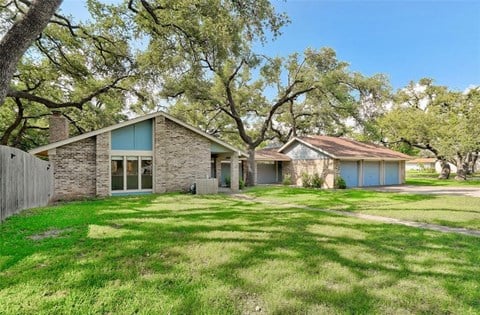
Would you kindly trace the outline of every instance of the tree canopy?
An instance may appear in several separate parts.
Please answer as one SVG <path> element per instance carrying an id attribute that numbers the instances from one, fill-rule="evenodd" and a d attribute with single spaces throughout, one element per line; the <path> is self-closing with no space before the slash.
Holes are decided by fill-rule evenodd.
<path id="1" fill-rule="evenodd" d="M 473 88 L 466 92 L 451 91 L 447 87 L 435 85 L 432 79 L 422 79 L 418 83 L 412 82 L 405 88 L 398 91 L 394 98 L 393 108 L 379 121 L 381 126 L 385 141 L 391 143 L 402 143 L 419 149 L 426 150 L 439 159 L 451 162 L 457 166 L 459 178 L 464 178 L 472 169 L 480 148 L 480 141 L 478 137 L 480 133 L 480 88 Z"/>

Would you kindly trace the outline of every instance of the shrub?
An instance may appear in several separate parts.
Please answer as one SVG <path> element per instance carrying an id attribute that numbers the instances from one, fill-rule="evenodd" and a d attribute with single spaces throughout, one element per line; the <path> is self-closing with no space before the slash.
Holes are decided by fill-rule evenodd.
<path id="1" fill-rule="evenodd" d="M 302 186 L 305 188 L 309 188 L 313 186 L 312 185 L 311 177 L 308 173 L 304 172 L 301 175 L 302 182 Z"/>
<path id="2" fill-rule="evenodd" d="M 230 177 L 226 177 L 225 179 L 225 183 L 227 187 L 231 187 L 231 181 Z"/>
<path id="3" fill-rule="evenodd" d="M 286 185 L 291 185 L 292 183 L 292 179 L 290 174 L 287 174 L 283 177 L 282 184 L 288 186 Z"/>
<path id="4" fill-rule="evenodd" d="M 345 181 L 342 177 L 338 176 L 335 181 L 334 187 L 338 189 L 346 189 L 347 185 L 346 187 L 346 183 Z"/>
<path id="5" fill-rule="evenodd" d="M 241 177 L 239 180 L 239 189 L 241 189 L 241 190 L 245 187 L 245 183 L 243 179 Z"/>
<path id="6" fill-rule="evenodd" d="M 324 182 L 323 177 L 322 179 L 318 173 L 315 173 L 311 178 L 311 186 L 314 188 L 322 188 Z"/>

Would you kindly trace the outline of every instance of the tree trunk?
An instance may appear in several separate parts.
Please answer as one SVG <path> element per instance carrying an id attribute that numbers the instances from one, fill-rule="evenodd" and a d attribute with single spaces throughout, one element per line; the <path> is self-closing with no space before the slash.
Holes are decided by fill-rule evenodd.
<path id="1" fill-rule="evenodd" d="M 476 169 L 476 164 L 478 160 L 478 156 L 479 152 L 478 151 L 474 151 L 474 152 L 469 153 L 469 157 L 467 162 L 468 164 L 468 175 L 471 175 L 475 173 Z"/>
<path id="2" fill-rule="evenodd" d="M 451 170 L 449 163 L 446 160 L 442 159 L 441 162 L 441 167 L 442 169 L 440 174 L 438 178 L 439 179 L 449 179 L 450 174 Z"/>
<path id="3" fill-rule="evenodd" d="M 41 33 L 47 25 L 51 18 L 62 2 L 62 0 L 33 0 L 26 14 L 13 25 L 4 36 L 0 42 L 0 106 L 3 104 L 10 85 L 11 80 L 15 72 L 17 64 L 26 51 Z"/>
<path id="4" fill-rule="evenodd" d="M 256 173 L 257 167 L 256 169 L 255 154 L 255 148 L 249 147 L 247 153 L 248 151 L 247 170 L 247 178 L 246 185 L 251 187 L 256 185 Z"/>
<path id="5" fill-rule="evenodd" d="M 466 161 L 466 159 L 459 155 L 456 160 L 457 174 L 456 172 L 455 180 L 459 180 L 459 181 L 468 179 L 467 178 L 468 170 L 468 164 Z"/>

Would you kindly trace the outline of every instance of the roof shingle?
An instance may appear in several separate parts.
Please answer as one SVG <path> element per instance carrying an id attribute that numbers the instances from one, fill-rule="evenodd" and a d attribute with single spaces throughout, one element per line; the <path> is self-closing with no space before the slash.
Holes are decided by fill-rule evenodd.
<path id="1" fill-rule="evenodd" d="M 348 158 L 387 159 L 407 160 L 412 158 L 411 157 L 402 153 L 377 145 L 364 143 L 345 138 L 326 136 L 306 136 L 298 138 L 298 139 L 315 147 L 337 158 Z"/>
<path id="2" fill-rule="evenodd" d="M 278 148 L 266 148 L 268 149 L 263 149 L 255 151 L 255 160 L 258 161 L 291 161 L 290 157 L 282 153 L 278 152 Z"/>

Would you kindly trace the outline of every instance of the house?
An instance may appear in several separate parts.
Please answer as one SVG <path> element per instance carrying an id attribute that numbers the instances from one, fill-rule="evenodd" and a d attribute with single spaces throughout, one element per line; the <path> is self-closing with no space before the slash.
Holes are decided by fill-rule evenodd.
<path id="1" fill-rule="evenodd" d="M 413 170 L 417 171 L 430 170 L 435 170 L 435 166 L 437 159 L 435 158 L 416 158 L 406 162 L 406 170 L 408 171 Z"/>
<path id="2" fill-rule="evenodd" d="M 344 138 L 324 136 L 295 137 L 280 148 L 274 148 L 258 150 L 255 157 L 257 172 L 256 184 L 270 184 L 281 183 L 285 175 L 290 175 L 293 184 L 302 186 L 302 174 L 307 172 L 310 176 L 316 173 L 324 180 L 324 188 L 334 188 L 335 180 L 339 177 L 343 178 L 346 182 L 347 187 L 357 187 L 405 184 L 405 162 L 412 157 L 384 147 L 360 142 Z M 226 164 L 221 167 L 229 170 Z"/>
<path id="3" fill-rule="evenodd" d="M 84 134 L 68 138 L 68 121 L 57 112 L 52 115 L 50 121 L 50 144 L 33 149 L 30 153 L 48 158 L 54 170 L 54 199 L 68 199 L 92 196 L 106 196 L 120 194 L 145 193 L 159 193 L 175 191 L 186 191 L 196 181 L 207 179 L 220 173 L 220 164 L 222 160 L 232 161 L 231 176 L 233 192 L 238 190 L 238 160 L 246 155 L 242 151 L 163 112 L 157 112 Z"/>
<path id="4" fill-rule="evenodd" d="M 442 165 L 441 161 L 435 158 L 418 158 L 407 161 L 406 166 L 407 171 L 411 170 L 418 171 L 426 171 L 430 170 L 438 174 L 442 173 Z M 448 162 L 450 169 L 451 173 L 457 173 L 457 166 L 450 162 Z M 475 169 L 480 169 L 480 162 L 476 162 Z"/>

